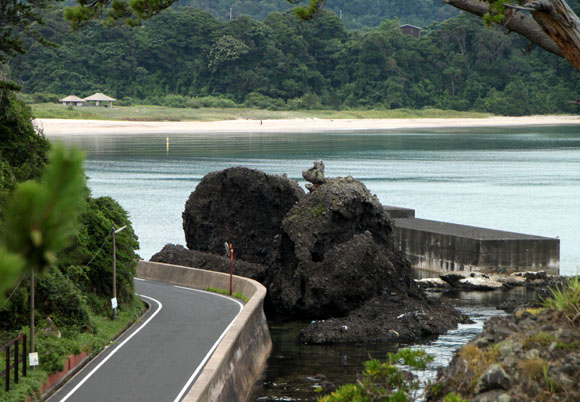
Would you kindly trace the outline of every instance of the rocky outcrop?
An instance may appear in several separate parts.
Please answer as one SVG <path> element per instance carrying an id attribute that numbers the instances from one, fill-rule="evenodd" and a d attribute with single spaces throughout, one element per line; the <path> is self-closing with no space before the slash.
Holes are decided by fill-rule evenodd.
<path id="1" fill-rule="evenodd" d="M 449 392 L 454 392 L 471 401 L 580 401 L 580 388 L 578 384 L 580 369 L 580 329 L 574 326 L 572 320 L 560 312 L 538 309 L 520 311 L 514 315 L 492 318 L 486 322 L 483 332 L 455 354 L 449 366 L 439 370 L 437 384 L 428 389 L 427 401 L 441 401 Z"/>
<path id="2" fill-rule="evenodd" d="M 349 313 L 346 317 L 315 321 L 301 332 L 300 342 L 311 344 L 355 343 L 362 339 L 370 343 L 385 342 L 409 342 L 424 338 L 431 338 L 446 332 L 451 327 L 455 327 L 459 323 L 468 323 L 472 321 L 451 307 L 417 295 L 411 297 L 392 288 L 388 288 L 380 295 L 375 297 L 367 302 L 360 308 Z"/>
<path id="3" fill-rule="evenodd" d="M 234 272 L 260 281 L 268 288 L 267 313 L 318 320 L 303 332 L 302 341 L 312 343 L 359 342 L 411 339 L 442 333 L 465 318 L 453 309 L 429 300 L 412 279 L 410 264 L 395 247 L 392 238 L 392 222 L 377 198 L 360 182 L 352 178 L 324 178 L 324 165 L 320 161 L 303 175 L 314 184 L 306 195 L 296 183 L 283 176 L 273 176 L 245 168 L 233 168 L 210 174 L 203 178 L 187 202 L 183 216 L 183 225 L 189 250 L 170 245 L 153 257 L 154 261 L 186 265 L 209 269 L 226 270 L 229 262 L 223 257 L 225 240 L 233 244 L 235 259 Z M 335 331 L 335 321 L 352 330 L 348 332 Z"/>
<path id="4" fill-rule="evenodd" d="M 304 192 L 297 183 L 283 176 L 268 175 L 260 171 L 241 167 L 236 167 L 221 171 L 210 173 L 203 178 L 187 201 L 182 216 L 186 242 L 189 249 L 222 255 L 224 248 L 224 242 L 232 243 L 238 259 L 269 266 L 273 265 L 278 250 L 274 240 L 281 234 L 281 222 L 285 215 L 300 198 L 304 196 Z"/>

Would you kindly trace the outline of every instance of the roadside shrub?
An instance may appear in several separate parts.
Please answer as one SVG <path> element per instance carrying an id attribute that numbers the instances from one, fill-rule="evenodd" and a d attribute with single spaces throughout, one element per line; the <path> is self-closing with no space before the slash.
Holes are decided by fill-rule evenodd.
<path id="1" fill-rule="evenodd" d="M 78 328 L 83 331 L 93 330 L 94 329 L 90 319 L 89 313 L 85 298 L 71 280 L 61 273 L 60 268 L 54 267 L 44 276 L 39 278 L 36 285 L 37 293 L 38 293 L 36 307 L 42 314 L 44 318 L 51 317 L 57 327 L 65 326 Z"/>
<path id="2" fill-rule="evenodd" d="M 112 294 L 112 239 L 111 232 L 113 224 L 117 229 L 127 225 L 126 229 L 116 235 L 117 257 L 117 297 L 120 304 L 132 302 L 134 295 L 134 286 L 133 279 L 138 256 L 134 251 L 139 248 L 139 244 L 126 211 L 114 200 L 108 196 L 98 198 L 87 198 L 87 209 L 80 219 L 82 227 L 72 246 L 66 250 L 60 258 L 64 273 L 87 293 L 93 293 L 108 300 Z M 72 265 L 74 267 L 68 272 L 67 267 Z M 87 268 L 83 267 L 90 262 Z"/>

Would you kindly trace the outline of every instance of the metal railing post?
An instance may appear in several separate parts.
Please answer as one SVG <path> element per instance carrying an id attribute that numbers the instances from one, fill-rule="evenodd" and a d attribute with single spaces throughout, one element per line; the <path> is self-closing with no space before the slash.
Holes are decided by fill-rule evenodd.
<path id="1" fill-rule="evenodd" d="M 24 334 L 22 335 L 23 341 L 23 366 L 22 373 L 25 378 L 27 375 L 27 338 L 26 334 Z"/>
<path id="2" fill-rule="evenodd" d="M 14 383 L 18 385 L 19 379 L 19 375 L 18 371 L 19 367 L 19 349 L 20 335 L 15 343 L 15 350 L 14 355 L 15 353 L 14 372 Z"/>
<path id="3" fill-rule="evenodd" d="M 5 391 L 9 393 L 10 383 L 10 345 L 5 346 L 6 358 L 6 363 L 5 382 Z"/>

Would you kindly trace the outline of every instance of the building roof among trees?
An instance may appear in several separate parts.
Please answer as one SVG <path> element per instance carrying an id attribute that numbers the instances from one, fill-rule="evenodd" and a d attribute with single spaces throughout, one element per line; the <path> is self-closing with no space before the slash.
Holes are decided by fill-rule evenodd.
<path id="1" fill-rule="evenodd" d="M 83 99 L 86 101 L 116 101 L 116 99 L 110 97 L 102 93 L 96 93 L 92 95 Z"/>
<path id="2" fill-rule="evenodd" d="M 70 95 L 58 101 L 61 102 L 85 102 L 85 100 L 78 97 L 74 95 Z"/>
<path id="3" fill-rule="evenodd" d="M 401 25 L 400 28 L 406 28 L 406 27 L 415 29 L 419 30 L 423 29 L 422 28 L 409 24 L 403 24 L 405 25 Z"/>

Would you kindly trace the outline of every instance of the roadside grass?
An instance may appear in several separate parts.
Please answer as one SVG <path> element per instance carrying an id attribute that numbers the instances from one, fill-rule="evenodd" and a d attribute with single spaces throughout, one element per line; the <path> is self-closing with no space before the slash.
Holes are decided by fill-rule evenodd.
<path id="1" fill-rule="evenodd" d="M 39 355 L 39 366 L 33 370 L 29 368 L 27 377 L 20 377 L 19 385 L 13 383 L 13 371 L 11 377 L 10 391 L 5 393 L 4 378 L 0 379 L 1 386 L 0 391 L 0 402 L 9 402 L 26 401 L 30 396 L 32 400 L 39 400 L 42 383 L 49 375 L 64 370 L 64 361 L 68 356 L 78 354 L 84 351 L 95 357 L 106 346 L 115 343 L 114 339 L 139 319 L 145 308 L 143 302 L 136 298 L 134 304 L 119 308 L 117 320 L 113 320 L 109 317 L 102 316 L 91 313 L 91 320 L 95 325 L 96 330 L 92 333 L 84 333 L 77 331 L 63 328 L 61 337 L 42 334 L 41 324 L 37 330 L 36 349 Z M 5 355 L 3 350 L 0 356 L 0 367 L 5 368 Z M 29 333 L 29 327 L 23 327 L 20 332 Z"/>
<path id="2" fill-rule="evenodd" d="M 330 119 L 380 119 L 421 118 L 487 118 L 493 114 L 473 112 L 466 112 L 426 108 L 417 110 L 405 109 L 381 110 L 376 109 L 370 110 L 314 110 L 276 111 L 263 109 L 247 108 L 175 108 L 159 106 L 116 106 L 109 108 L 89 106 L 75 107 L 69 107 L 52 103 L 30 104 L 36 118 L 82 119 L 93 120 L 163 121 L 217 121 L 243 119 L 264 120 L 309 118 Z"/>
<path id="3" fill-rule="evenodd" d="M 218 288 L 210 287 L 206 287 L 206 291 L 225 295 L 229 295 L 229 290 Z M 239 292 L 233 292 L 231 296 L 242 300 L 246 303 L 250 300 L 249 299 Z"/>

